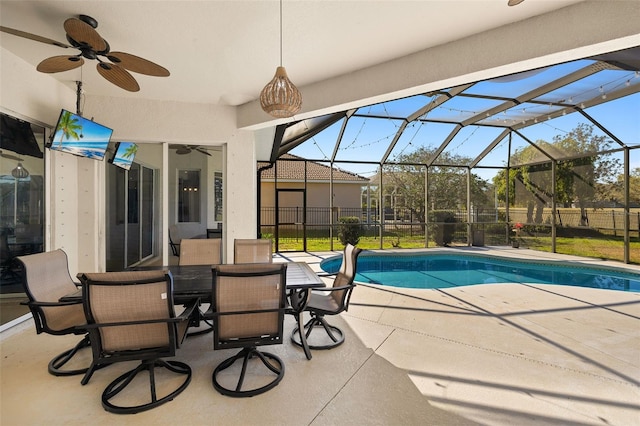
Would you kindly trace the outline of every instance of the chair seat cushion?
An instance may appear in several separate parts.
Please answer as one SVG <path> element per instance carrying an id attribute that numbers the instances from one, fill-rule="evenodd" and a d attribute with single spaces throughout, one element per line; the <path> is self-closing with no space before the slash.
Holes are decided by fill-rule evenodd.
<path id="1" fill-rule="evenodd" d="M 341 307 L 340 306 L 333 297 L 323 295 L 312 292 L 310 299 L 307 306 L 307 310 L 310 310 L 327 313 L 334 313 L 340 311 Z"/>

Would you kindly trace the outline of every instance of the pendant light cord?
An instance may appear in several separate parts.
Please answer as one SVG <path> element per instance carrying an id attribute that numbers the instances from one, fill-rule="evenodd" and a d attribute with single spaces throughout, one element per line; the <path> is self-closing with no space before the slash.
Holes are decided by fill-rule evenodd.
<path id="1" fill-rule="evenodd" d="M 282 11 L 282 0 L 280 0 L 280 65 L 282 68 L 283 60 L 283 38 Z"/>
<path id="2" fill-rule="evenodd" d="M 76 111 L 77 115 L 82 116 L 81 105 L 82 85 L 82 81 L 76 81 L 77 88 L 76 93 Z"/>

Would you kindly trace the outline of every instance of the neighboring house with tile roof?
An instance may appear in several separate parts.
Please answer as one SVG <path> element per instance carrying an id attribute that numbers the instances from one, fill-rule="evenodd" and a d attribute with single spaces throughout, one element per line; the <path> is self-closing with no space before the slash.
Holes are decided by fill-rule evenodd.
<path id="1" fill-rule="evenodd" d="M 331 193 L 330 189 L 331 169 L 330 165 L 306 160 L 302 158 L 288 153 L 279 158 L 274 166 L 267 169 L 270 163 L 258 162 L 258 169 L 264 168 L 260 174 L 261 180 L 261 209 L 275 207 L 276 192 L 275 190 L 277 170 L 277 185 L 279 197 L 279 206 L 281 210 L 289 208 L 301 208 L 303 204 L 303 194 L 301 190 L 305 189 L 305 166 L 306 168 L 306 187 L 307 207 L 308 211 L 314 209 L 329 209 Z M 342 211 L 353 213 L 357 209 L 361 209 L 361 196 L 363 187 L 367 186 L 369 179 L 351 172 L 333 166 L 333 207 L 340 217 Z M 314 215 L 307 214 L 307 223 L 314 223 L 324 219 L 314 219 Z"/>

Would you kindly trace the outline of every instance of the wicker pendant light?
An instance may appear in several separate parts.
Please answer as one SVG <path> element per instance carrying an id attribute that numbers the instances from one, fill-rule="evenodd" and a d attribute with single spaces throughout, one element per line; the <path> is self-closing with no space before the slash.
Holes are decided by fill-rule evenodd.
<path id="1" fill-rule="evenodd" d="M 280 0 L 280 65 L 277 69 L 273 78 L 262 90 L 260 96 L 260 101 L 262 109 L 273 117 L 280 118 L 285 118 L 293 116 L 300 111 L 302 104 L 302 97 L 300 92 L 294 84 L 289 79 L 285 69 L 282 65 L 282 0 Z"/>

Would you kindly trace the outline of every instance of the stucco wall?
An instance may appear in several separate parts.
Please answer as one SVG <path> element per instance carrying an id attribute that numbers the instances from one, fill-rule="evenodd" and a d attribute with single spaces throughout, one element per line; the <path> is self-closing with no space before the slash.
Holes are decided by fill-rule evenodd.
<path id="1" fill-rule="evenodd" d="M 307 214 L 303 216 L 303 193 L 298 191 L 283 191 L 279 193 L 279 215 L 277 219 L 280 223 L 286 223 L 301 222 L 304 217 L 308 225 L 320 224 L 324 225 L 334 222 L 341 216 L 361 215 L 354 210 L 361 208 L 361 183 L 336 182 L 333 187 L 334 199 L 333 207 L 330 203 L 330 186 L 328 182 L 317 182 L 315 183 L 307 183 Z M 261 226 L 270 226 L 274 225 L 276 218 L 274 210 L 275 204 L 275 194 L 274 182 L 267 181 L 261 183 L 261 209 Z M 278 181 L 278 189 L 296 189 L 303 190 L 305 185 L 301 182 L 282 182 Z"/>
<path id="2" fill-rule="evenodd" d="M 344 208 L 356 208 L 360 207 L 361 189 L 362 185 L 355 183 L 338 183 L 334 182 L 334 197 L 333 206 Z M 329 183 L 307 183 L 307 207 L 311 208 L 318 207 L 330 207 L 330 187 Z M 261 207 L 275 207 L 275 191 L 273 182 L 261 182 Z M 299 207 L 297 201 L 300 197 L 289 197 L 281 194 L 280 207 Z M 278 188 L 294 188 L 303 189 L 305 184 L 294 182 L 278 182 Z"/>
<path id="3" fill-rule="evenodd" d="M 255 181 L 255 147 L 253 133 L 235 130 L 235 108 L 208 105 L 153 101 L 141 99 L 87 96 L 82 113 L 115 130 L 111 140 L 126 140 L 140 143 L 167 142 L 195 144 L 227 144 L 227 151 L 232 154 L 231 165 L 217 163 L 214 169 L 229 171 L 231 179 L 225 178 L 225 193 L 230 193 L 233 197 L 225 197 L 225 210 L 236 216 L 232 222 L 239 228 L 227 227 L 227 239 L 256 234 Z M 106 163 L 47 150 L 45 154 L 46 174 L 46 250 L 62 248 L 69 254 L 70 271 L 73 275 L 80 271 L 104 271 L 105 261 L 105 171 Z M 0 107 L 3 112 L 19 118 L 53 127 L 62 107 L 75 112 L 75 90 L 58 82 L 50 76 L 37 72 L 32 65 L 25 62 L 5 49 L 0 49 Z M 166 190 L 172 181 L 164 173 L 161 179 L 162 207 L 160 212 L 168 214 Z M 161 160 L 163 170 L 168 169 L 168 150 L 164 147 L 161 156 L 149 161 L 155 165 Z M 229 182 L 238 183 L 241 187 L 228 191 Z M 162 236 L 162 249 L 167 251 L 166 237 Z M 204 168 L 213 168 L 209 163 Z"/>

